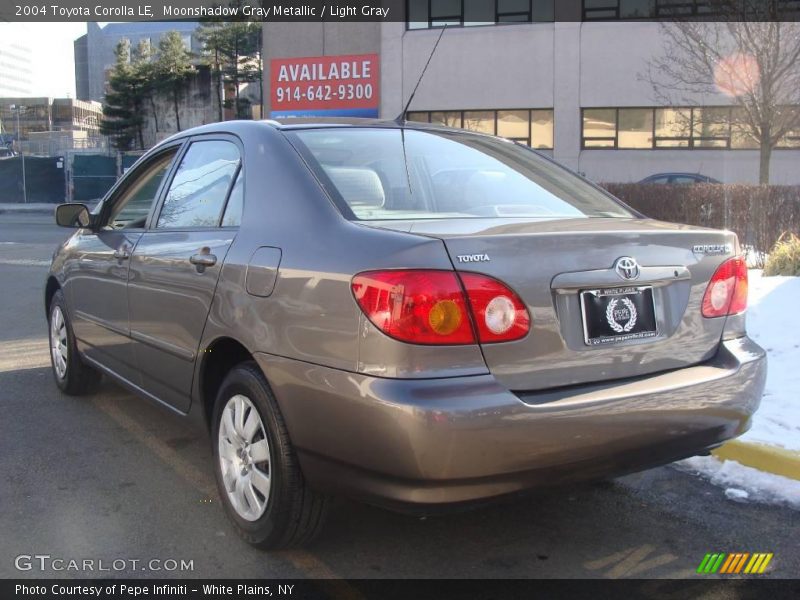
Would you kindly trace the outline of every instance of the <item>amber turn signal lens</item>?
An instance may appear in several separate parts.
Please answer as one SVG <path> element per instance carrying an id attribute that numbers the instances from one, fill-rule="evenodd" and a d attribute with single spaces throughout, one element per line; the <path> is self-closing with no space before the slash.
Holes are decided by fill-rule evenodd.
<path id="1" fill-rule="evenodd" d="M 449 335 L 456 331 L 461 323 L 462 317 L 462 312 L 458 305 L 452 300 L 443 300 L 438 302 L 431 308 L 428 318 L 429 324 L 432 330 L 441 335 Z"/>

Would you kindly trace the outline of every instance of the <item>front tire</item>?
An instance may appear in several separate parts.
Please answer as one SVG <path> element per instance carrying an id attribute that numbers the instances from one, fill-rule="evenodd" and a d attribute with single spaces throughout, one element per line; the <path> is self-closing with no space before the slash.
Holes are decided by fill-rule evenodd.
<path id="1" fill-rule="evenodd" d="M 301 546 L 311 541 L 321 530 L 327 510 L 327 498 L 309 488 L 301 472 L 277 403 L 263 374 L 254 362 L 245 362 L 233 368 L 224 380 L 217 397 L 213 414 L 212 443 L 217 486 L 228 516 L 241 537 L 252 545 L 262 549 L 275 549 Z"/>
<path id="2" fill-rule="evenodd" d="M 94 389 L 99 381 L 101 376 L 98 372 L 83 363 L 78 352 L 75 338 L 66 308 L 63 292 L 59 289 L 51 300 L 48 318 L 49 342 L 52 371 L 56 384 L 61 391 L 69 395 L 82 395 Z"/>

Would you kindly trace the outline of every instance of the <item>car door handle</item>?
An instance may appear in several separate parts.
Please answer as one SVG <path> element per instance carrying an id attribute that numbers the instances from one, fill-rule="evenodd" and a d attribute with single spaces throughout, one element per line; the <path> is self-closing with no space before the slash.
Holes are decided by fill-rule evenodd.
<path id="1" fill-rule="evenodd" d="M 130 253 L 126 245 L 115 250 L 113 254 L 114 258 L 121 260 L 125 260 L 130 258 Z"/>
<path id="2" fill-rule="evenodd" d="M 198 253 L 193 255 L 189 259 L 191 263 L 200 267 L 209 267 L 215 265 L 217 261 L 217 257 L 214 254 Z"/>

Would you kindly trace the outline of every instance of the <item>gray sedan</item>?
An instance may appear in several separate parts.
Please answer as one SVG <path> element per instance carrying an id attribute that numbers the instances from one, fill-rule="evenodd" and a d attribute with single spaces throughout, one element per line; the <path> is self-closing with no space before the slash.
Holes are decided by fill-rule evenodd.
<path id="1" fill-rule="evenodd" d="M 616 476 L 705 452 L 745 431 L 762 395 L 766 370 L 764 352 L 746 336 L 747 271 L 734 233 L 653 221 L 529 148 L 495 137 L 415 123 L 366 121 L 295 122 L 226 122 L 181 132 L 146 153 L 91 211 L 77 203 L 57 207 L 57 222 L 77 230 L 55 251 L 45 291 L 54 379 L 66 394 L 88 393 L 102 374 L 210 432 L 220 496 L 237 531 L 252 544 L 268 549 L 303 544 L 319 532 L 330 494 L 345 494 L 391 507 L 421 511 L 486 499 L 540 486 Z"/>

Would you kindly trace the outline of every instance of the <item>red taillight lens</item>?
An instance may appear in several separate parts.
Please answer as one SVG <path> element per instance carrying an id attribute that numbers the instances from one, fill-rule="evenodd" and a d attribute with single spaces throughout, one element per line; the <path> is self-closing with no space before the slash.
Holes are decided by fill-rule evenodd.
<path id="1" fill-rule="evenodd" d="M 527 334 L 530 328 L 530 318 L 526 307 L 515 293 L 498 280 L 482 275 L 474 273 L 461 273 L 460 276 L 467 294 L 474 317 L 480 343 L 486 343 L 510 341 L 522 338 Z"/>
<path id="2" fill-rule="evenodd" d="M 360 273 L 352 280 L 352 290 L 360 307 L 373 324 L 386 334 L 401 341 L 423 344 L 470 344 L 475 342 L 464 295 L 459 282 L 454 272 L 427 270 L 392 270 Z"/>
<path id="3" fill-rule="evenodd" d="M 502 283 L 492 278 L 474 273 L 460 274 L 461 282 L 455 272 L 434 270 L 392 270 L 361 273 L 353 278 L 352 289 L 359 306 L 372 323 L 389 336 L 402 341 L 420 344 L 454 345 L 477 343 L 472 322 L 477 330 L 477 340 L 483 343 L 509 341 L 521 338 L 530 330 L 530 319 L 526 308 L 517 295 Z"/>
<path id="4" fill-rule="evenodd" d="M 748 284 L 748 274 L 745 260 L 741 257 L 734 257 L 722 263 L 716 270 L 709 283 L 704 295 L 702 305 L 702 315 L 707 318 L 738 314 L 744 312 L 747 306 Z"/>

